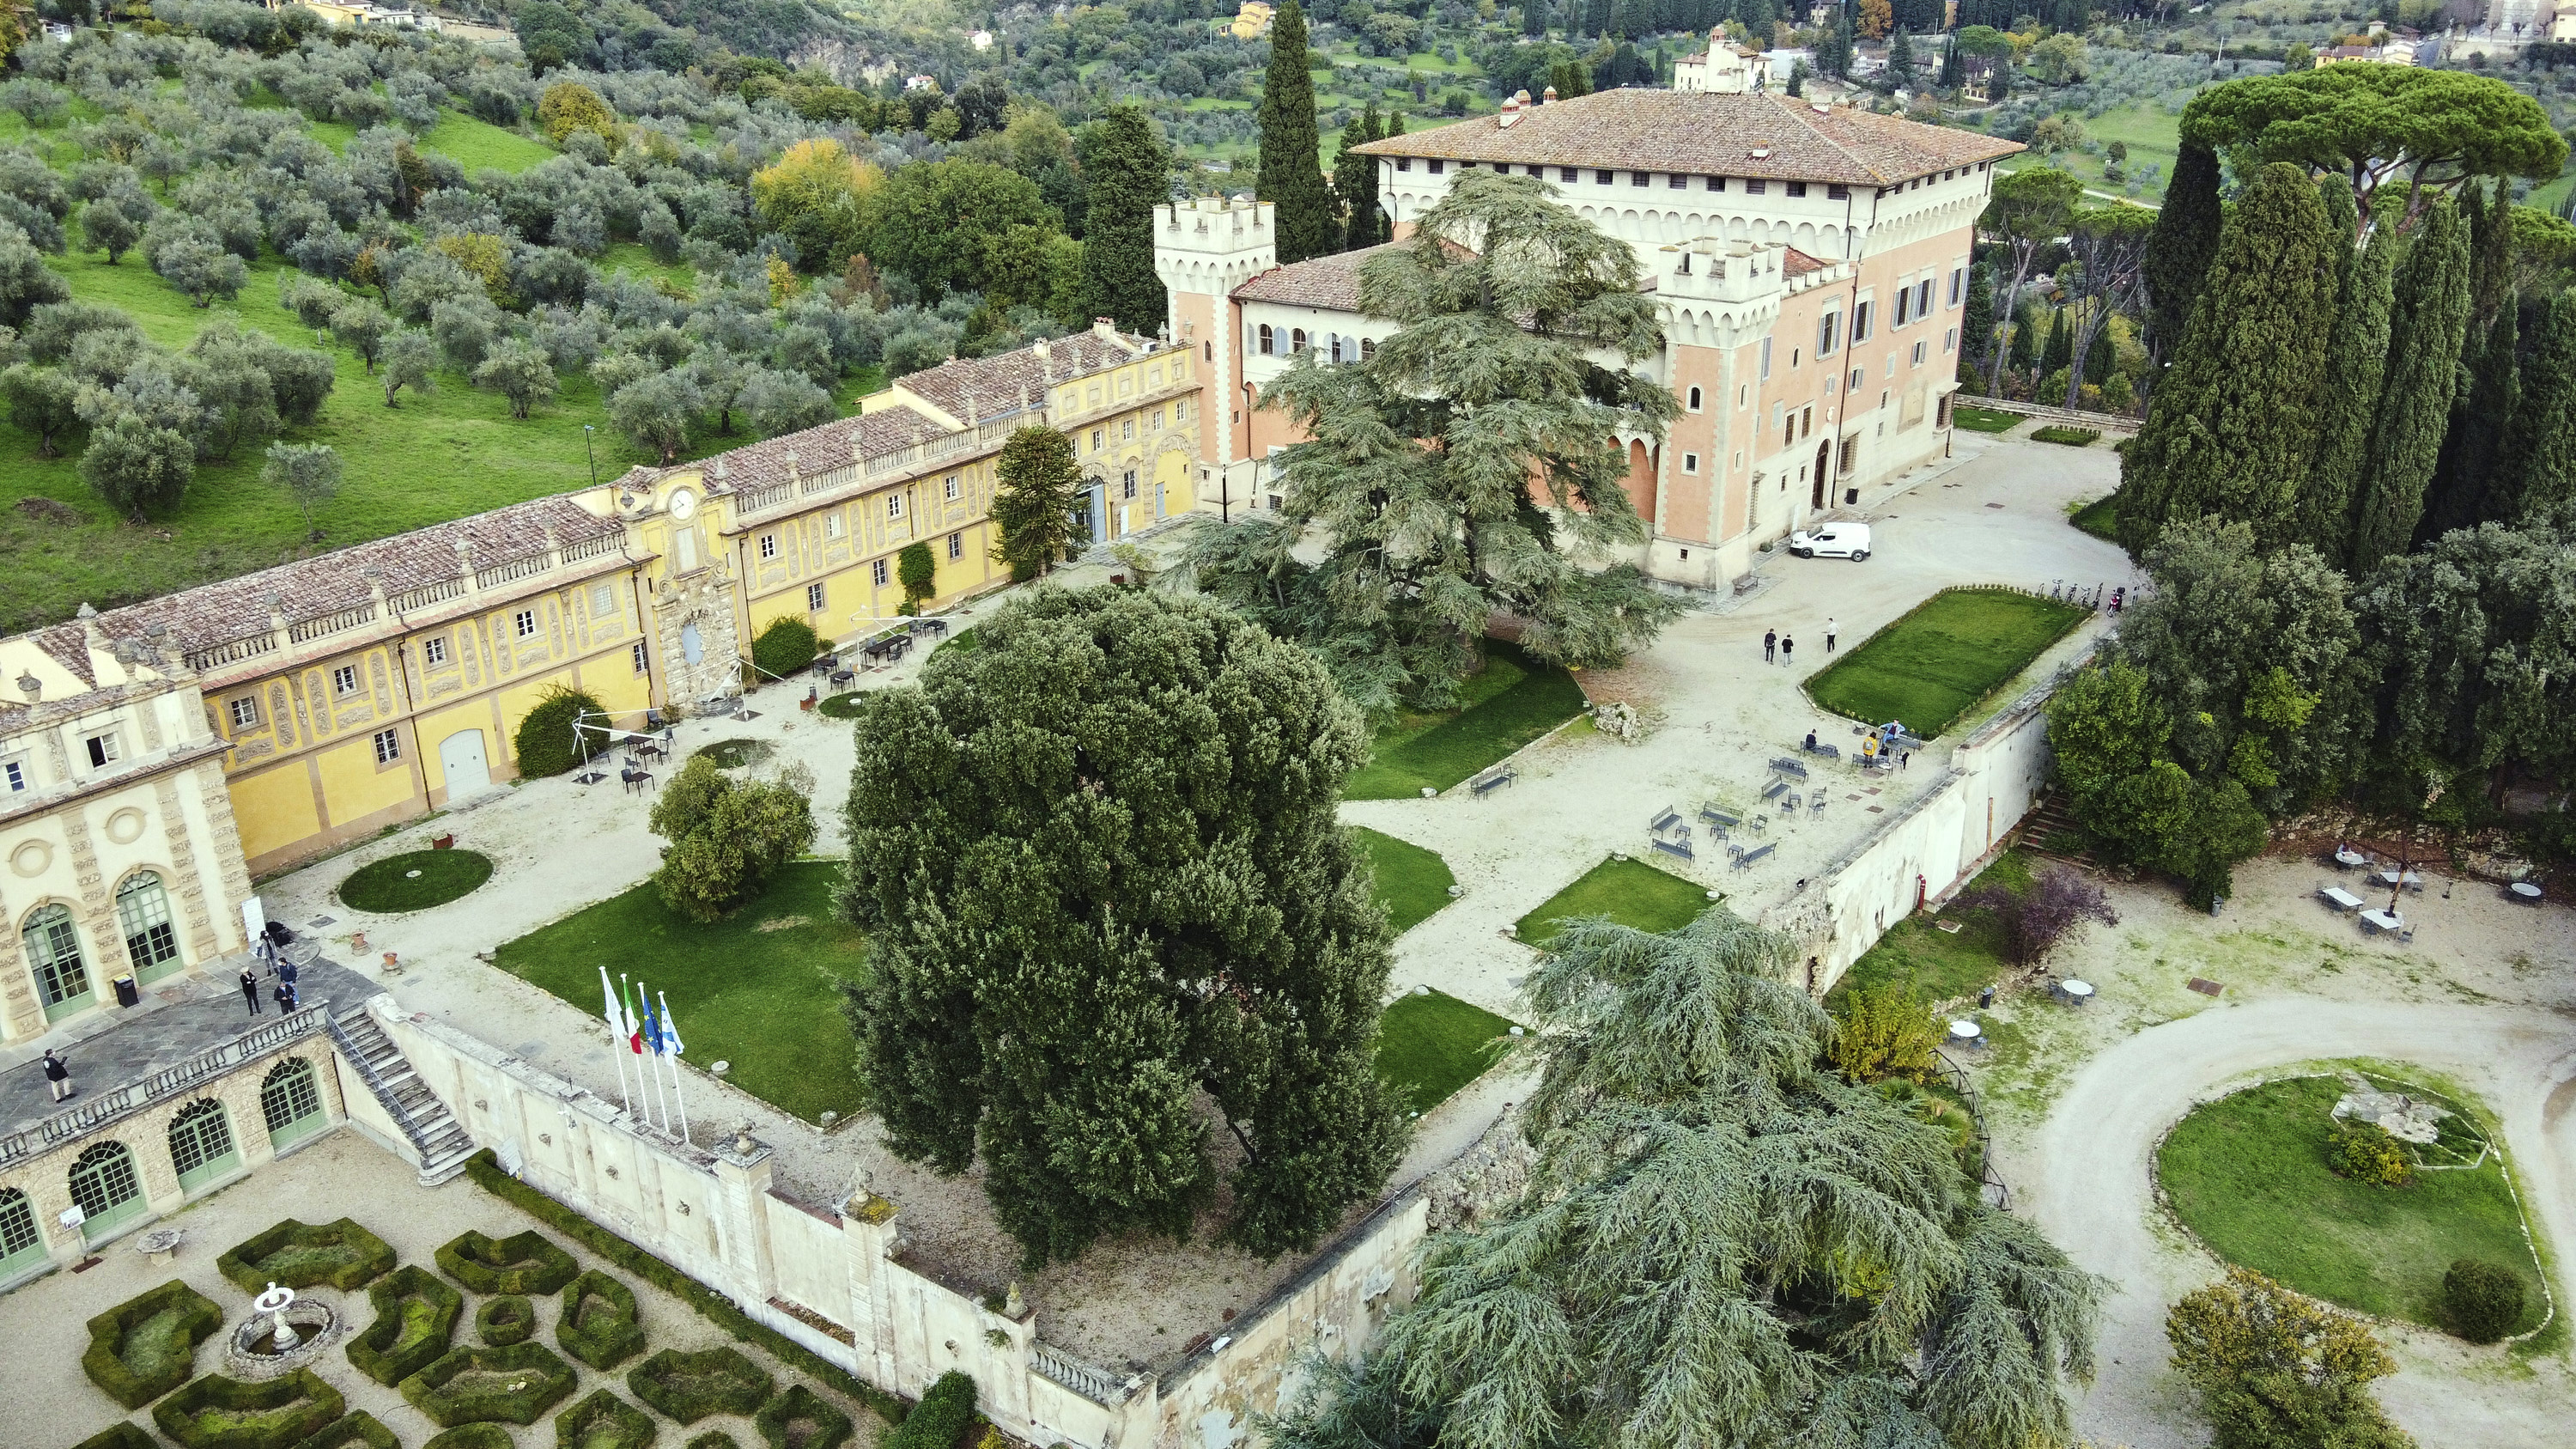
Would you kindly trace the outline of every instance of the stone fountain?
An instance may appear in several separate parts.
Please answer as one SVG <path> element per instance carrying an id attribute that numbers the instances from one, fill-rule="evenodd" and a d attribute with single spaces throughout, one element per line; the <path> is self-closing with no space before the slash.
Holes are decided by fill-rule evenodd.
<path id="1" fill-rule="evenodd" d="M 340 1314 L 329 1304 L 273 1282 L 251 1302 L 252 1314 L 227 1338 L 227 1356 L 233 1376 L 254 1381 L 278 1378 L 310 1363 L 341 1335 L 345 1325 Z"/>

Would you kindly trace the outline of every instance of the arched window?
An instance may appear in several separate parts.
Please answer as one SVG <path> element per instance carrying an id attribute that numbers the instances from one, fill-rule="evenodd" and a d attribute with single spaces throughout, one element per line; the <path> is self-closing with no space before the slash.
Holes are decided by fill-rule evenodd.
<path id="1" fill-rule="evenodd" d="M 1291 330 L 1291 339 L 1290 350 L 1292 355 L 1307 351 L 1309 345 L 1307 333 L 1301 328 Z"/>
<path id="2" fill-rule="evenodd" d="M 39 908 L 28 917 L 22 929 L 22 947 L 38 983 L 48 1022 L 71 1014 L 91 1005 L 93 993 L 76 928 L 67 907 L 55 904 Z"/>
<path id="3" fill-rule="evenodd" d="M 1210 340 L 1203 342 L 1204 361 L 1213 363 L 1213 344 Z"/>
<path id="4" fill-rule="evenodd" d="M 330 1125 L 311 1062 L 297 1056 L 278 1063 L 264 1078 L 261 1093 L 263 1114 L 273 1150 L 279 1150 Z"/>
<path id="5" fill-rule="evenodd" d="M 130 961 L 142 980 L 152 980 L 177 968 L 180 962 L 167 894 L 161 879 L 155 872 L 138 870 L 119 886 L 116 897 L 117 914 Z"/>
<path id="6" fill-rule="evenodd" d="M 5 1279 L 46 1260 L 47 1254 L 31 1205 L 24 1192 L 15 1188 L 0 1189 L 0 1279 Z"/>
<path id="7" fill-rule="evenodd" d="M 227 1175 L 240 1166 L 240 1157 L 223 1105 L 211 1099 L 200 1099 L 183 1108 L 172 1121 L 168 1136 L 174 1165 L 182 1188 L 191 1191 Z"/>
<path id="8" fill-rule="evenodd" d="M 1695 385 L 1689 388 L 1687 395 L 1687 407 L 1689 411 L 1696 412 L 1701 411 L 1703 406 L 1703 398 L 1702 389 Z"/>
<path id="9" fill-rule="evenodd" d="M 1260 355 L 1273 355 L 1275 339 L 1272 325 L 1264 323 L 1259 325 L 1257 334 L 1258 340 L 1258 351 Z"/>
<path id="10" fill-rule="evenodd" d="M 130 1150 L 120 1142 L 107 1139 L 84 1149 L 69 1171 L 70 1194 L 84 1216 L 81 1230 L 86 1240 L 94 1243 L 113 1229 L 143 1212 L 146 1207 Z"/>

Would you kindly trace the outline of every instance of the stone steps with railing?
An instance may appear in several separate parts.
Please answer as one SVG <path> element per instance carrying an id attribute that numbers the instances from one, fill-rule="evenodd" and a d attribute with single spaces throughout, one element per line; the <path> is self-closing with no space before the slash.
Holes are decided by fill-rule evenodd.
<path id="1" fill-rule="evenodd" d="M 477 1147 L 443 1102 L 430 1090 L 380 1025 L 362 1009 L 345 1018 L 333 1016 L 328 1023 L 335 1043 L 419 1154 L 421 1183 L 435 1186 L 461 1173 Z"/>

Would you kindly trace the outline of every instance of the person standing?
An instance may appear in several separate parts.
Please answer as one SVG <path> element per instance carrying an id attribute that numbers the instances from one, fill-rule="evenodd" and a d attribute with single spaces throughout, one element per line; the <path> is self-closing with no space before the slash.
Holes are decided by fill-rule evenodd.
<path id="1" fill-rule="evenodd" d="M 1838 630 L 1837 620 L 1829 616 L 1825 629 L 1826 653 L 1830 656 L 1835 653 Z"/>
<path id="2" fill-rule="evenodd" d="M 1783 664 L 1793 666 L 1794 638 L 1787 636 L 1783 636 L 1780 641 L 1780 649 Z"/>
<path id="3" fill-rule="evenodd" d="M 294 987 L 281 979 L 273 989 L 272 995 L 281 1015 L 289 1014 L 294 1010 L 293 1001 Z"/>
<path id="4" fill-rule="evenodd" d="M 1775 661 L 1778 636 L 1776 631 L 1765 631 L 1764 642 L 1766 665 Z"/>
<path id="5" fill-rule="evenodd" d="M 257 981 L 252 971 L 246 968 L 239 974 L 239 986 L 247 1005 L 250 1015 L 255 1016 L 260 1015 L 260 999 Z"/>
<path id="6" fill-rule="evenodd" d="M 1900 752 L 1899 761 L 1901 770 L 1910 769 L 1910 759 L 1911 751 Z"/>
<path id="7" fill-rule="evenodd" d="M 68 1063 L 49 1049 L 44 1052 L 42 1061 L 44 1074 L 48 1082 L 52 1101 L 59 1103 L 74 1094 L 69 1078 Z"/>

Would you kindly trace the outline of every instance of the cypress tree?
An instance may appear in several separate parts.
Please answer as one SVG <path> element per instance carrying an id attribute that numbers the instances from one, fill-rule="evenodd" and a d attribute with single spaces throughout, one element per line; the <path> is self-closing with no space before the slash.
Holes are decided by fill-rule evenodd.
<path id="1" fill-rule="evenodd" d="M 2042 378 L 2049 377 L 2072 363 L 2072 339 L 2066 309 L 2052 309 L 2052 323 L 2039 361 L 2039 373 Z"/>
<path id="2" fill-rule="evenodd" d="M 2356 239 L 2342 254 L 2338 280 L 2339 288 L 2349 277 L 2359 252 L 2358 240 L 2359 216 L 2358 202 L 2348 177 L 2338 173 L 2322 177 L 2318 183 L 2321 199 L 2326 207 L 2330 224 L 2344 237 Z"/>
<path id="3" fill-rule="evenodd" d="M 1946 47 L 1937 85 L 1941 90 L 1956 92 L 1964 85 L 1964 58 L 1955 40 Z"/>
<path id="4" fill-rule="evenodd" d="M 2148 293 L 2148 342 L 2157 361 L 2170 365 L 2182 341 L 2192 309 L 2218 245 L 2222 221 L 2218 157 L 2210 148 L 2184 143 L 2181 148 L 2143 264 Z"/>
<path id="5" fill-rule="evenodd" d="M 2029 373 L 2035 371 L 2039 360 L 2038 345 L 2033 339 L 2037 329 L 2035 308 L 2024 305 L 2012 326 L 2010 344 L 2006 360 L 2009 369 L 2017 373 Z"/>
<path id="6" fill-rule="evenodd" d="M 1544 37 L 1548 31 L 1549 15 L 1548 0 L 1522 0 L 1523 34 L 1532 37 Z"/>
<path id="7" fill-rule="evenodd" d="M 1891 79 L 1899 86 L 1911 86 L 1915 80 L 1915 57 L 1910 39 L 1904 30 L 1897 29 L 1890 47 L 1888 69 Z"/>
<path id="8" fill-rule="evenodd" d="M 1080 158 L 1087 194 L 1086 227 L 1082 248 L 1083 277 L 1091 315 L 1113 317 L 1120 328 L 1150 335 L 1167 320 L 1166 293 L 1153 265 L 1153 208 L 1169 199 L 1172 158 L 1152 119 L 1137 105 L 1121 102 L 1083 130 Z"/>
<path id="9" fill-rule="evenodd" d="M 2107 325 L 2088 348 L 2083 382 L 2097 387 L 2107 384 L 2112 373 L 2117 349 L 2107 330 Z"/>
<path id="10" fill-rule="evenodd" d="M 2497 480 L 2485 497 L 2486 518 L 2517 524 L 2529 524 L 2576 495 L 2576 290 L 2569 290 L 2547 303 L 2535 327 L 2535 346 L 2529 367 L 2523 373 L 2519 403 L 2508 428 Z"/>
<path id="11" fill-rule="evenodd" d="M 2301 493 L 2295 537 L 2311 545 L 2332 564 L 2340 568 L 2348 557 L 2353 506 L 2388 357 L 2394 263 L 2398 245 L 2389 231 L 2378 232 L 2347 269 L 2339 297 L 2320 407 L 2319 441 L 2307 482 Z"/>
<path id="12" fill-rule="evenodd" d="M 2494 487 L 2507 433 L 2518 407 L 2518 307 L 2509 293 L 2481 339 L 2472 337 L 2466 350 L 2475 355 L 2466 361 L 2467 380 L 2454 411 L 2433 488 L 2429 490 L 2413 542 L 2417 548 L 2454 529 L 2473 526 L 2489 515 L 2486 496 Z"/>
<path id="13" fill-rule="evenodd" d="M 1979 265 L 1972 268 L 1970 288 L 1966 304 L 1962 335 L 1965 351 L 1972 360 L 1981 360 L 1989 355 L 1994 344 L 1994 278 L 1991 266 Z"/>
<path id="14" fill-rule="evenodd" d="M 2122 543 L 2141 554 L 2168 523 L 2213 514 L 2249 523 L 2266 545 L 2281 541 L 2316 444 L 2318 393 L 2329 339 L 2339 250 L 2347 244 L 2333 233 L 2317 189 L 2299 167 L 2283 163 L 2265 166 L 2230 213 L 2187 327 L 2138 437 L 2124 454 L 2120 512 Z"/>
<path id="15" fill-rule="evenodd" d="M 2365 463 L 2365 488 L 2358 504 L 2349 567 L 2355 573 L 2367 572 L 2384 558 L 2405 552 L 2414 535 L 2450 416 L 2471 304 L 2469 229 L 2458 206 L 2445 197 L 2425 212 L 2396 281 L 2390 361 Z"/>
<path id="16" fill-rule="evenodd" d="M 1344 128 L 1337 153 L 1333 179 L 1338 206 L 1344 218 L 1344 249 L 1357 250 L 1380 242 L 1383 219 L 1379 213 L 1377 168 L 1374 158 L 1354 154 L 1354 148 L 1382 138 L 1381 117 L 1374 102 L 1369 103 L 1361 117 Z"/>
<path id="17" fill-rule="evenodd" d="M 1259 140 L 1256 197 L 1274 202 L 1277 261 L 1286 265 L 1335 250 L 1330 194 L 1322 175 L 1305 21 L 1297 0 L 1285 0 L 1274 15 L 1270 51 L 1259 115 Z"/>

